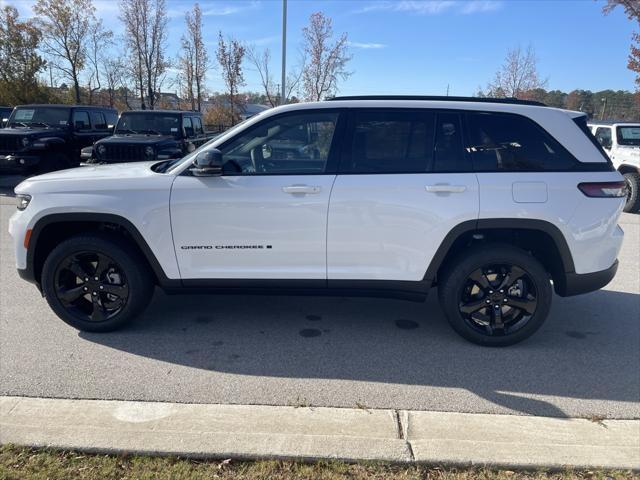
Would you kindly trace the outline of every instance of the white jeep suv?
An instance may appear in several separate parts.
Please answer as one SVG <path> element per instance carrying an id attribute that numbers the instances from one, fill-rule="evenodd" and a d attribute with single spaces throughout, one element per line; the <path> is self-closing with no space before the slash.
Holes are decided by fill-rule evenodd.
<path id="1" fill-rule="evenodd" d="M 593 122 L 588 124 L 593 134 L 611 159 L 614 166 L 624 177 L 627 184 L 627 200 L 624 208 L 624 212 L 640 212 L 640 123 Z"/>
<path id="2" fill-rule="evenodd" d="M 325 102 L 289 105 L 262 112 L 180 160 L 79 168 L 30 178 L 16 188 L 19 211 L 10 219 L 19 275 L 38 285 L 54 312 L 70 325 L 88 331 L 111 331 L 141 314 L 157 285 L 169 293 L 185 291 L 388 296 L 422 301 L 433 286 L 437 286 L 441 305 L 452 327 L 467 340 L 485 345 L 509 345 L 527 338 L 540 327 L 550 311 L 552 290 L 563 297 L 600 289 L 614 277 L 623 234 L 617 222 L 625 201 L 626 185 L 587 128 L 585 115 L 530 102 L 446 97 L 341 97 Z"/>

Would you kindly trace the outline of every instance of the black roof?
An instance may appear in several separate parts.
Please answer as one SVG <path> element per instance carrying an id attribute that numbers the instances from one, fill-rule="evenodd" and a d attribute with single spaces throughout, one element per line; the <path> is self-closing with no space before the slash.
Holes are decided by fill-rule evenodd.
<path id="1" fill-rule="evenodd" d="M 203 113 L 196 111 L 186 110 L 164 109 L 156 109 L 152 110 L 148 109 L 138 109 L 134 110 L 126 110 L 121 113 L 153 113 L 176 114 L 188 114 L 192 115 L 195 114 L 200 115 Z"/>
<path id="2" fill-rule="evenodd" d="M 523 100 L 515 98 L 499 98 L 477 97 L 449 96 L 425 96 L 403 95 L 365 95 L 361 96 L 339 96 L 328 99 L 330 101 L 363 100 L 410 100 L 433 101 L 457 101 L 466 102 L 489 103 L 518 104 L 522 105 L 547 106 L 544 103 L 530 100 Z"/>
<path id="3" fill-rule="evenodd" d="M 16 108 L 35 107 L 61 108 L 87 108 L 92 109 L 111 110 L 116 111 L 116 109 L 108 106 L 92 105 L 56 104 L 26 104 L 24 105 L 17 105 Z"/>

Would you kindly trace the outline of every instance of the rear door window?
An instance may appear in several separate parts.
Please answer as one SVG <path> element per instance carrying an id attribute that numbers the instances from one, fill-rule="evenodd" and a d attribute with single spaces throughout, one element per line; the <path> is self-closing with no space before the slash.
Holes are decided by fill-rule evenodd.
<path id="1" fill-rule="evenodd" d="M 107 129 L 107 125 L 104 116 L 101 112 L 91 112 L 91 121 L 93 125 L 93 128 L 99 130 L 103 130 Z"/>
<path id="2" fill-rule="evenodd" d="M 183 117 L 183 127 L 185 132 L 185 136 L 190 137 L 194 136 L 194 131 L 191 119 L 191 117 Z"/>
<path id="3" fill-rule="evenodd" d="M 350 147 L 342 160 L 340 170 L 345 173 L 426 173 L 433 162 L 435 113 L 425 110 L 360 110 L 353 113 L 350 130 Z"/>
<path id="4" fill-rule="evenodd" d="M 496 113 L 473 112 L 467 114 L 467 122 L 469 129 L 469 144 L 468 151 L 472 154 L 475 171 L 534 171 L 553 170 L 557 171 L 570 170 L 576 167 L 576 161 L 561 145 L 540 127 L 528 118 L 519 115 Z"/>
<path id="5" fill-rule="evenodd" d="M 73 124 L 75 130 L 80 131 L 90 130 L 91 129 L 88 112 L 84 111 L 74 111 L 72 116 L 72 120 Z"/>
<path id="6" fill-rule="evenodd" d="M 441 112 L 437 114 L 435 138 L 435 143 L 434 162 L 432 170 L 435 172 L 468 172 L 472 171 L 471 163 L 464 151 L 460 115 L 454 112 Z"/>
<path id="7" fill-rule="evenodd" d="M 604 148 L 611 148 L 612 144 L 612 129 L 609 127 L 598 127 L 595 132 L 595 138 L 600 144 Z"/>

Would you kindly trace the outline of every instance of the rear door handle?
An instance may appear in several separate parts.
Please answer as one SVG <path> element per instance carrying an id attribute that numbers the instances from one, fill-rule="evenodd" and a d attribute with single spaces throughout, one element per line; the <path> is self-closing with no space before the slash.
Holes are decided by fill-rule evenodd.
<path id="1" fill-rule="evenodd" d="M 466 190 L 466 186 L 462 185 L 435 184 L 437 185 L 427 185 L 425 188 L 427 192 L 436 193 L 461 193 Z"/>
<path id="2" fill-rule="evenodd" d="M 282 187 L 282 191 L 285 193 L 294 194 L 316 194 L 321 192 L 321 186 L 299 185 L 291 185 Z"/>

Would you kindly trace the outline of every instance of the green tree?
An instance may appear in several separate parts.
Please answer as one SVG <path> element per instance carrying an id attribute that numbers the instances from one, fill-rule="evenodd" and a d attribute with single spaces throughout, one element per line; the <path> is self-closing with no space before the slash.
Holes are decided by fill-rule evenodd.
<path id="1" fill-rule="evenodd" d="M 40 33 L 31 21 L 20 21 L 17 9 L 12 6 L 4 6 L 0 11 L 0 104 L 12 105 L 37 101 L 46 101 L 49 95 L 46 89 L 38 82 L 38 74 L 45 68 L 46 63 L 37 52 L 40 40 Z"/>

